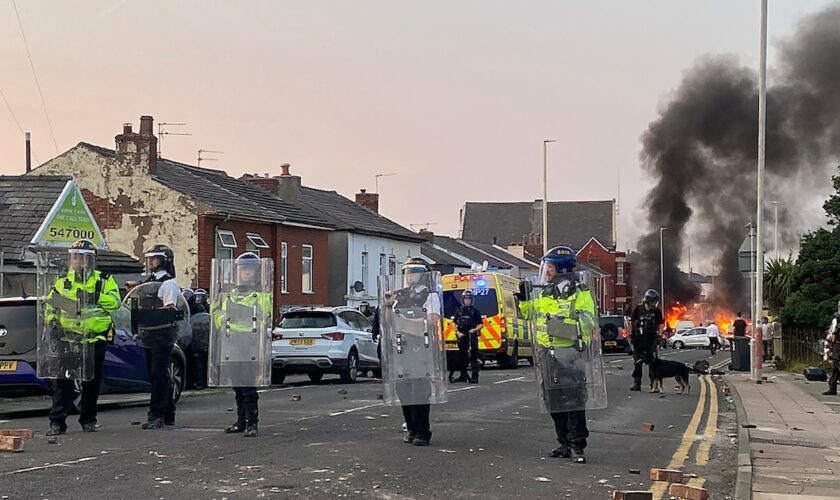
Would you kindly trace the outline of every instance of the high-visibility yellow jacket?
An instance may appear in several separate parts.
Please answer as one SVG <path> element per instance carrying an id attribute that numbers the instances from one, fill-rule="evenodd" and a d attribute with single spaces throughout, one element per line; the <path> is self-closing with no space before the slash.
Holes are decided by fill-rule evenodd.
<path id="1" fill-rule="evenodd" d="M 211 308 L 211 314 L 215 325 L 219 330 L 224 329 L 227 323 L 231 332 L 242 333 L 253 333 L 253 321 L 243 324 L 227 321 L 227 313 L 228 305 L 232 303 L 245 307 L 252 307 L 257 305 L 262 314 L 269 314 L 266 324 L 271 325 L 271 314 L 273 307 L 273 297 L 271 292 L 264 292 L 237 290 L 233 290 L 220 303 Z"/>
<path id="2" fill-rule="evenodd" d="M 109 311 L 116 311 L 120 306 L 120 298 L 118 286 L 112 277 L 97 270 L 92 272 L 88 279 L 84 280 L 71 269 L 66 275 L 57 279 L 45 300 L 44 317 L 48 327 L 60 327 L 64 333 L 62 340 L 69 342 L 93 342 L 106 339 L 105 335 L 111 327 L 112 321 Z"/>
<path id="3" fill-rule="evenodd" d="M 548 336 L 546 314 L 552 317 L 559 316 L 564 317 L 563 322 L 572 325 L 576 324 L 580 330 L 581 338 L 584 344 L 589 343 L 592 331 L 597 323 L 597 311 L 594 300 L 590 291 L 578 289 L 575 293 L 566 298 L 557 298 L 545 293 L 535 299 L 520 302 L 520 309 L 524 316 L 535 320 L 536 331 L 535 340 L 542 347 L 568 348 L 574 346 L 575 341 Z"/>

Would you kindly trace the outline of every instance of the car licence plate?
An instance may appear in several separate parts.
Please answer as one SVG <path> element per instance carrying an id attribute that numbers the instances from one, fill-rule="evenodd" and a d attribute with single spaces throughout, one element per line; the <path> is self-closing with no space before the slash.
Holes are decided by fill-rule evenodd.
<path id="1" fill-rule="evenodd" d="M 17 366 L 17 361 L 0 361 L 0 371 L 15 371 Z"/>
<path id="2" fill-rule="evenodd" d="M 617 345 L 618 344 L 614 341 L 605 341 L 604 344 L 605 347 L 616 347 Z"/>
<path id="3" fill-rule="evenodd" d="M 312 339 L 290 339 L 290 345 L 294 346 L 299 345 L 314 345 L 314 340 Z"/>

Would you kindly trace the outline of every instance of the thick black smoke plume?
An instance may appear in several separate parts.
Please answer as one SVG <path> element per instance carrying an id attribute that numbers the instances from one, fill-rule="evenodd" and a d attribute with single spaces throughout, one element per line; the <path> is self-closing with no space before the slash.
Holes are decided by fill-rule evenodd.
<path id="1" fill-rule="evenodd" d="M 642 136 L 642 168 L 657 181 L 645 200 L 650 231 L 638 243 L 644 260 L 634 274 L 643 286 L 659 289 L 660 242 L 659 227 L 666 227 L 664 249 L 666 306 L 676 300 L 686 303 L 697 298 L 699 290 L 676 268 L 686 245 L 692 245 L 692 254 L 708 260 L 715 258 L 720 274 L 712 301 L 734 308 L 745 305 L 747 297 L 744 279 L 738 270 L 737 252 L 748 231 L 743 226 L 754 218 L 757 153 L 758 78 L 756 70 L 742 66 L 731 56 L 706 56 L 688 70 L 670 102 Z M 805 224 L 814 222 L 814 214 L 803 207 L 821 205 L 812 201 L 830 189 L 830 169 L 840 156 L 840 4 L 801 20 L 794 37 L 780 46 L 776 64 L 770 69 L 767 102 L 766 177 L 766 206 L 763 219 L 772 223 L 772 201 L 779 201 L 780 240 L 789 248 L 794 245 Z M 764 231 L 765 248 L 772 243 L 773 229 Z"/>

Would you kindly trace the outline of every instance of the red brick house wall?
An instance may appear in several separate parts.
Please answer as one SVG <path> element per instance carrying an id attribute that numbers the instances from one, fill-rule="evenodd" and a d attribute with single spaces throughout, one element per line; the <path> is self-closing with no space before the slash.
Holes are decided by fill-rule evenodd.
<path id="1" fill-rule="evenodd" d="M 629 294 L 630 265 L 627 261 L 623 262 L 623 272 L 624 280 L 619 284 L 617 280 L 618 274 L 619 260 L 624 260 L 625 253 L 607 249 L 596 240 L 592 239 L 578 252 L 577 259 L 595 265 L 611 275 L 603 279 L 605 288 L 602 300 L 601 309 L 611 314 L 629 314 L 631 304 Z"/>
<path id="2" fill-rule="evenodd" d="M 216 249 L 216 230 L 225 230 L 233 232 L 237 246 L 233 251 L 234 258 L 247 250 L 247 241 L 246 233 L 255 233 L 260 235 L 271 248 L 261 250 L 261 257 L 273 258 L 275 273 L 274 280 L 275 312 L 285 306 L 323 305 L 327 303 L 327 272 L 328 268 L 327 253 L 327 243 L 328 231 L 272 224 L 262 224 L 232 220 L 225 221 L 221 218 L 212 216 L 199 216 L 199 231 L 199 287 L 208 289 L 211 281 L 212 263 Z M 313 248 L 313 293 L 303 294 L 302 289 L 302 244 L 311 244 Z M 280 265 L 281 259 L 281 244 L 284 240 L 287 244 L 288 274 L 288 293 L 281 293 Z"/>

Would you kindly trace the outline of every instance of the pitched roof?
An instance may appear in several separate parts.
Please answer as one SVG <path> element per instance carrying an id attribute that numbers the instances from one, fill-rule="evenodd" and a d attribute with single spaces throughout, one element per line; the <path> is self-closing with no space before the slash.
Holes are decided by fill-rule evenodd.
<path id="1" fill-rule="evenodd" d="M 229 176 L 226 172 L 197 167 L 159 157 L 153 179 L 177 191 L 211 207 L 220 214 L 229 214 L 234 217 L 280 224 L 300 224 L 331 229 L 334 225 L 309 207 L 285 202 L 256 186 Z M 107 157 L 114 157 L 114 151 L 106 148 L 85 143 L 79 144 Z"/>
<path id="2" fill-rule="evenodd" d="M 410 230 L 383 216 L 362 206 L 334 191 L 329 191 L 303 186 L 300 189 L 300 201 L 325 216 L 340 230 L 346 230 L 371 235 L 406 241 L 419 242 L 425 241 L 422 237 Z"/>
<path id="3" fill-rule="evenodd" d="M 63 190 L 67 182 L 73 179 L 68 176 L 0 176 L 0 251 L 4 251 L 6 259 L 22 259 L 24 251 L 41 225 Z"/>
<path id="4" fill-rule="evenodd" d="M 434 235 L 432 241 L 435 246 L 439 247 L 445 251 L 453 253 L 464 257 L 475 263 L 481 263 L 486 260 L 490 268 L 510 270 L 513 266 L 507 262 L 501 260 L 469 246 L 463 242 L 447 236 Z"/>
<path id="5" fill-rule="evenodd" d="M 492 256 L 517 267 L 521 269 L 537 269 L 539 266 L 531 262 L 521 259 L 501 248 L 493 244 L 476 242 L 469 241 L 465 241 L 465 243 L 482 251 Z"/>
<path id="6" fill-rule="evenodd" d="M 4 252 L 4 261 L 23 261 L 27 259 L 25 252 L 36 232 L 61 194 L 65 186 L 72 178 L 68 176 L 37 175 L 27 176 L 0 176 L 0 251 Z M 97 260 L 97 268 L 107 272 L 140 272 L 143 268 L 142 264 L 136 259 L 124 253 L 111 250 L 99 250 Z M 24 267 L 28 263 L 20 262 Z"/>
<path id="7" fill-rule="evenodd" d="M 462 259 L 456 256 L 437 249 L 430 242 L 425 242 L 421 244 L 421 254 L 431 260 L 436 264 L 441 265 L 450 265 L 454 267 L 465 267 L 469 268 L 471 266 L 471 262 Z"/>
<path id="8" fill-rule="evenodd" d="M 540 199 L 533 202 L 505 202 L 497 203 L 467 202 L 464 207 L 462 218 L 462 235 L 463 239 L 491 243 L 495 240 L 500 245 L 522 242 L 529 234 L 542 234 L 542 203 Z M 548 202 L 548 240 L 551 246 L 563 244 L 580 250 L 593 236 L 608 246 L 614 246 L 613 235 L 613 223 L 614 200 L 584 201 Z"/>

